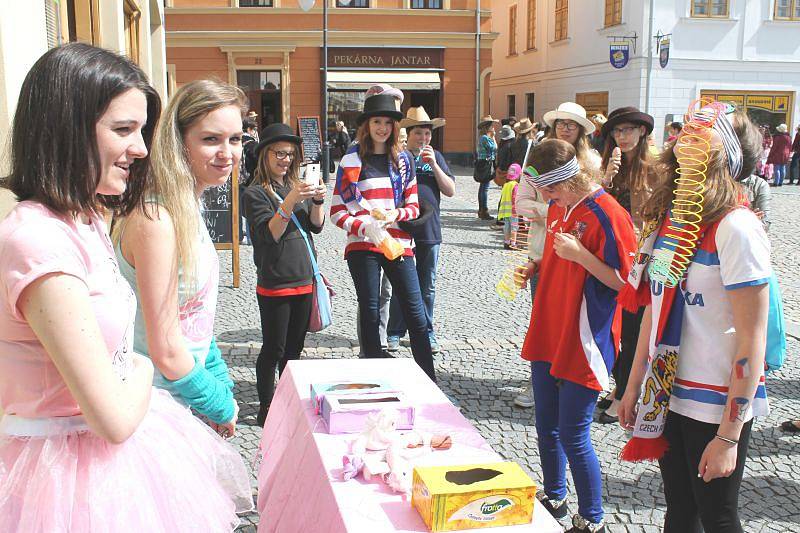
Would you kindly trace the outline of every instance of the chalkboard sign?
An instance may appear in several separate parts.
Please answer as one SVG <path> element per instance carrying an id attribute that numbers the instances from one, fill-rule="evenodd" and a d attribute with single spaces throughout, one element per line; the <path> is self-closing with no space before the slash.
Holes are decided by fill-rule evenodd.
<path id="1" fill-rule="evenodd" d="M 207 188 L 204 192 L 201 198 L 203 206 L 203 216 L 212 241 L 216 244 L 229 243 L 233 243 L 233 201 L 230 177 L 227 182 L 220 186 Z"/>
<path id="2" fill-rule="evenodd" d="M 231 186 L 238 183 L 238 167 L 235 167 L 234 172 L 222 186 L 206 188 L 201 197 L 203 218 L 214 246 L 218 250 L 232 250 L 232 264 L 233 286 L 238 289 L 240 280 L 239 261 L 239 186 Z"/>
<path id="3" fill-rule="evenodd" d="M 322 149 L 322 141 L 320 129 L 320 121 L 318 116 L 298 116 L 298 135 L 302 137 L 303 151 L 303 163 L 319 163 L 321 159 Z"/>

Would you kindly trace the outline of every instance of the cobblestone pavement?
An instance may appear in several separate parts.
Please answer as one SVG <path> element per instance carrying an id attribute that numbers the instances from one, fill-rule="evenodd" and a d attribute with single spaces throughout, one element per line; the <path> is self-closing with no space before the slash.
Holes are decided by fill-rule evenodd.
<path id="1" fill-rule="evenodd" d="M 459 179 L 457 197 L 444 199 L 442 216 L 444 240 L 438 273 L 435 325 L 442 352 L 435 358 L 440 387 L 460 404 L 462 412 L 501 455 L 524 466 L 539 483 L 541 479 L 532 410 L 515 407 L 512 400 L 529 379 L 529 368 L 518 355 L 528 322 L 531 302 L 529 294 L 521 294 L 513 304 L 499 298 L 493 289 L 505 260 L 501 233 L 475 217 L 476 185 L 468 175 Z M 783 370 L 767 378 L 772 414 L 754 425 L 740 504 L 746 532 L 800 532 L 800 437 L 785 436 L 776 425 L 800 411 L 800 369 L 796 360 L 800 343 L 790 338 L 790 357 Z M 223 271 L 216 330 L 236 383 L 235 393 L 241 407 L 239 431 L 233 441 L 248 462 L 255 458 L 261 431 L 254 426 L 257 402 L 254 365 L 260 345 L 259 316 L 254 291 L 255 275 L 249 247 L 243 247 L 241 254 L 242 277 L 240 289 L 231 288 L 230 252 L 220 252 Z M 604 504 L 609 532 L 660 532 L 665 509 L 659 472 L 654 465 L 622 463 L 616 458 L 626 438 L 619 425 L 594 425 L 592 435 L 604 474 Z M 355 293 L 343 256 L 344 233 L 329 225 L 317 240 L 321 268 L 335 286 L 334 325 L 321 334 L 309 334 L 303 358 L 356 357 L 355 322 Z M 793 221 L 800 209 L 800 187 L 789 186 L 774 195 L 772 232 L 774 265 L 780 276 L 787 319 L 800 323 L 800 236 Z M 241 530 L 253 531 L 258 516 L 250 515 Z M 490 205 L 497 205 L 499 189 L 490 190 Z M 570 510 L 578 509 L 574 491 L 570 496 Z M 400 354 L 410 356 L 407 347 Z"/>

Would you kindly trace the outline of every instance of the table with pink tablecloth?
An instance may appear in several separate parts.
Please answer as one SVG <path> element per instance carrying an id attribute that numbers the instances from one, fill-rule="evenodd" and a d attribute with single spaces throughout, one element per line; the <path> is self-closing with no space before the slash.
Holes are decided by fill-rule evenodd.
<path id="1" fill-rule="evenodd" d="M 290 361 L 279 382 L 265 424 L 261 446 L 262 460 L 258 475 L 258 508 L 260 515 L 259 532 L 302 533 L 348 532 L 352 533 L 427 532 L 427 528 L 408 498 L 404 500 L 379 481 L 366 482 L 361 478 L 341 482 L 342 456 L 349 453 L 349 444 L 355 435 L 331 435 L 320 417 L 315 413 L 310 401 L 310 384 L 343 380 L 385 380 L 404 393 L 416 408 L 415 428 L 430 433 L 451 435 L 453 444 L 449 450 L 433 452 L 413 461 L 414 465 L 447 465 L 495 462 L 503 460 L 411 359 L 340 359 Z M 564 531 L 537 501 L 532 524 L 526 525 L 483 529 L 495 533 L 547 533 Z"/>

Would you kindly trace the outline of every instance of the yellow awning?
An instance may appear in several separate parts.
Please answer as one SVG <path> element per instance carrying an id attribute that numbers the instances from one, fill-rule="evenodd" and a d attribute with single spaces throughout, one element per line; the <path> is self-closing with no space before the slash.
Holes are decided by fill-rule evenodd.
<path id="1" fill-rule="evenodd" d="M 334 71 L 328 71 L 327 84 L 330 89 L 365 90 L 378 83 L 385 83 L 402 90 L 440 90 L 440 77 L 438 72 L 408 72 L 386 71 L 364 72 Z"/>

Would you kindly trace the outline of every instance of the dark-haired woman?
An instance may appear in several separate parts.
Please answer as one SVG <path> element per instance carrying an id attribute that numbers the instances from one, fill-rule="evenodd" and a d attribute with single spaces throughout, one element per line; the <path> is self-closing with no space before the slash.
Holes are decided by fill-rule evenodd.
<path id="1" fill-rule="evenodd" d="M 419 206 L 413 156 L 398 148 L 399 121 L 403 116 L 390 94 L 381 93 L 366 98 L 363 111 L 358 117 L 357 144 L 348 149 L 339 166 L 330 214 L 332 222 L 347 232 L 345 255 L 358 297 L 363 354 L 369 358 L 385 356 L 381 349 L 379 335 L 380 314 L 379 309 L 380 277 L 381 270 L 388 276 L 408 329 L 414 358 L 425 373 L 435 382 L 435 375 L 427 322 L 417 274 L 413 260 L 413 242 L 411 236 L 399 227 L 397 222 L 419 217 Z M 389 260 L 370 236 L 375 234 L 384 228 L 403 247 L 402 256 Z"/>
<path id="2" fill-rule="evenodd" d="M 258 276 L 256 291 L 260 312 L 263 342 L 256 366 L 257 387 L 260 406 L 257 421 L 259 426 L 263 426 L 274 391 L 276 366 L 281 373 L 289 360 L 298 359 L 302 351 L 309 323 L 313 297 L 313 271 L 310 253 L 315 253 L 311 233 L 321 233 L 324 221 L 323 207 L 325 191 L 323 183 L 311 184 L 301 181 L 299 169 L 301 139 L 285 124 L 275 123 L 262 130 L 258 147 L 258 163 L 253 184 L 245 191 L 243 202 L 253 244 L 253 254 Z"/>
<path id="3" fill-rule="evenodd" d="M 624 107 L 613 110 L 601 130 L 605 143 L 601 167 L 606 189 L 631 216 L 637 235 L 641 234 L 642 226 L 641 207 L 649 197 L 655 177 L 648 142 L 648 138 L 654 127 L 653 117 L 633 107 Z M 639 326 L 641 322 L 642 310 L 633 313 L 623 310 L 622 319 L 621 348 L 613 370 L 615 388 L 606 398 L 597 403 L 601 411 L 598 419 L 602 424 L 617 422 L 617 407 L 625 392 L 639 334 Z"/>
<path id="4" fill-rule="evenodd" d="M 622 452 L 624 460 L 658 459 L 667 505 L 664 527 L 666 533 L 710 531 L 737 533 L 743 531 L 738 514 L 738 501 L 753 417 L 767 415 L 769 410 L 764 382 L 765 352 L 771 269 L 769 241 L 757 216 L 742 204 L 746 197 L 737 181 L 751 174 L 761 148 L 757 129 L 743 112 L 729 113 L 729 106 L 715 102 L 691 112 L 673 148 L 663 155 L 664 169 L 642 211 L 646 229 L 639 259 L 619 300 L 646 302 L 639 342 L 626 392 L 619 406 L 620 424 L 633 431 L 633 439 Z M 675 202 L 697 189 L 675 179 L 682 174 L 703 175 L 705 183 L 697 237 L 679 229 L 685 226 L 673 219 Z M 688 265 L 673 254 L 676 242 L 690 243 L 696 251 L 690 255 Z M 690 126 L 697 123 L 708 125 L 698 131 Z"/>
<path id="5" fill-rule="evenodd" d="M 21 201 L 0 224 L 0 401 L 6 414 L 0 423 L 0 531 L 188 531 L 202 524 L 205 531 L 231 531 L 238 523 L 234 503 L 216 477 L 217 435 L 166 392 L 153 388 L 153 366 L 149 359 L 132 352 L 136 297 L 120 273 L 103 215 L 110 208 L 123 215 L 140 206 L 149 181 L 147 157 L 161 103 L 140 69 L 128 59 L 90 45 L 72 44 L 48 51 L 33 65 L 22 86 L 13 127 L 11 172 L 4 183 Z"/>

